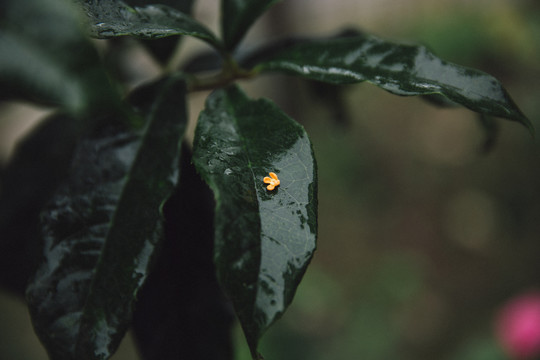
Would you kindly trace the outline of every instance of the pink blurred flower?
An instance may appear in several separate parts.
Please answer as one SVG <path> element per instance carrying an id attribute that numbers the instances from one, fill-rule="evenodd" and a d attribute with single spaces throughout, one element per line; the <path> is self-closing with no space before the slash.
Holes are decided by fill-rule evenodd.
<path id="1" fill-rule="evenodd" d="M 497 337 L 502 346 L 512 359 L 531 359 L 540 355 L 540 291 L 536 291 L 523 294 L 510 300 L 500 311 L 497 317 L 496 328 Z"/>

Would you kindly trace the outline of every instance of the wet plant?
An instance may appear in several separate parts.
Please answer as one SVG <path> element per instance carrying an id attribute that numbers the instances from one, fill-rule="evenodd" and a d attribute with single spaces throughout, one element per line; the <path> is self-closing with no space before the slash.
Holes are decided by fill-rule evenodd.
<path id="1" fill-rule="evenodd" d="M 398 44 L 352 29 L 328 37 L 283 39 L 240 54 L 238 47 L 249 28 L 277 0 L 221 0 L 221 36 L 190 16 L 193 0 L 148 4 L 144 1 L 94 0 L 3 0 L 0 4 L 0 93 L 3 100 L 20 99 L 54 107 L 55 111 L 26 138 L 2 173 L 0 200 L 0 281 L 4 287 L 26 297 L 36 332 L 52 359 L 108 359 L 115 351 L 129 327 L 133 328 L 143 359 L 232 359 L 231 328 L 236 314 L 254 359 L 262 359 L 257 346 L 262 335 L 287 309 L 315 251 L 317 234 L 317 168 L 312 146 L 304 128 L 268 99 L 252 99 L 236 82 L 269 73 L 282 73 L 327 84 L 342 85 L 368 82 L 398 96 L 419 96 L 451 106 L 461 105 L 488 119 L 495 116 L 520 123 L 532 131 L 532 126 L 497 79 L 483 72 L 447 62 L 421 46 Z M 182 67 L 165 66 L 161 77 L 127 92 L 111 73 L 89 39 L 135 38 L 166 64 L 179 43 L 179 36 L 192 36 L 208 44 L 211 50 Z M 186 95 L 200 90 L 212 90 L 198 119 L 193 144 L 183 144 L 187 120 Z"/>

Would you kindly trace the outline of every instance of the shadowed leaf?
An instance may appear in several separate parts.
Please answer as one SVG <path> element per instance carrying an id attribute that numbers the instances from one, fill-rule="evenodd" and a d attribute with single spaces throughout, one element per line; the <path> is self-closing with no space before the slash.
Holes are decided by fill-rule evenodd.
<path id="1" fill-rule="evenodd" d="M 230 50 L 234 49 L 244 36 L 251 26 L 257 19 L 261 15 L 273 5 L 281 0 L 221 0 L 221 24 L 224 42 L 227 49 Z"/>
<path id="2" fill-rule="evenodd" d="M 23 297 L 28 280 L 35 269 L 39 245 L 38 239 L 39 235 L 38 225 L 40 212 L 64 178 L 70 165 L 72 154 L 80 135 L 80 129 L 76 120 L 64 114 L 55 114 L 44 120 L 27 136 L 19 144 L 14 155 L 2 173 L 0 181 L 0 285 Z"/>
<path id="3" fill-rule="evenodd" d="M 107 359 L 114 353 L 130 322 L 134 300 L 148 273 L 153 255 L 162 240 L 162 205 L 171 194 L 178 178 L 179 142 L 185 128 L 185 85 L 182 79 L 168 78 L 137 90 L 130 98 L 147 123 L 144 129 L 134 130 L 126 125 L 126 121 L 115 119 L 97 129 L 80 141 L 75 151 L 69 175 L 42 213 L 42 228 L 44 247 L 43 260 L 27 290 L 27 298 L 35 330 L 47 349 L 51 359 Z"/>
<path id="4" fill-rule="evenodd" d="M 87 112 L 101 112 L 118 102 L 118 96 L 112 89 L 102 69 L 96 52 L 84 35 L 80 23 L 80 11 L 68 0 L 5 0 L 0 3 L 0 100 L 21 99 L 48 105 L 58 106 L 68 112 L 78 115 Z"/>
<path id="5" fill-rule="evenodd" d="M 213 259 L 213 211 L 214 205 L 212 192 L 196 173 L 191 161 L 190 151 L 185 146 L 182 153 L 180 185 L 177 190 L 164 206 L 165 224 L 165 241 L 156 261 L 156 265 L 139 295 L 134 316 L 133 329 L 142 358 L 149 360 L 159 359 L 164 360 L 188 359 L 193 360 L 233 360 L 231 334 L 234 315 L 230 302 L 226 300 L 218 284 Z"/>

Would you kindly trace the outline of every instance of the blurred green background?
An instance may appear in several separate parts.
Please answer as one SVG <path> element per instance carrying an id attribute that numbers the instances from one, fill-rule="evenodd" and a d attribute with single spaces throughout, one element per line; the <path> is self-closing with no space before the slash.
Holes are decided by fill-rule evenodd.
<path id="1" fill-rule="evenodd" d="M 417 98 L 396 97 L 367 84 L 349 86 L 340 91 L 289 77 L 266 77 L 245 84 L 250 95 L 270 97 L 305 126 L 313 142 L 319 166 L 319 247 L 289 311 L 263 338 L 261 349 L 267 360 L 332 360 L 351 359 L 374 360 L 392 359 L 409 360 L 508 360 L 496 341 L 493 329 L 497 312 L 508 299 L 540 285 L 540 147 L 519 124 L 497 119 L 496 140 L 490 152 L 483 151 L 487 136 L 475 114 L 463 109 L 438 109 Z M 247 38 L 247 45 L 291 33 L 325 35 L 353 25 L 391 40 L 424 43 L 442 58 L 488 72 L 499 79 L 532 122 L 540 130 L 540 3 L 536 0 L 285 0 L 264 16 Z M 0 292 L 0 359 L 47 359 L 32 331 L 23 302 Z M 9 132 L 6 124 L 19 124 L 19 115 L 10 117 L 16 120 L 0 123 L 2 159 L 8 156 L 14 136 L 27 129 Z M 216 28 L 216 1 L 199 1 L 195 16 Z M 137 359 L 132 339 L 128 336 L 114 360 Z M 249 360 L 249 353 L 237 328 L 238 360 Z M 193 118 L 204 100 L 202 93 L 192 96 Z M 199 45 L 187 40 L 186 47 L 194 52 Z M 26 109 L 29 119 L 40 114 L 34 109 Z"/>

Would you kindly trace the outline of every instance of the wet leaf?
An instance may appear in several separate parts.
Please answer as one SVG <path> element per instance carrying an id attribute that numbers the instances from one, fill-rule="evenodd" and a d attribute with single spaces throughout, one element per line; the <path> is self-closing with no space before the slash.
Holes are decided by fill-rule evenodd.
<path id="1" fill-rule="evenodd" d="M 125 3 L 132 7 L 137 6 L 139 7 L 149 5 L 155 4 L 157 3 L 169 6 L 176 9 L 181 12 L 186 14 L 190 14 L 195 0 L 162 0 L 158 1 L 152 0 L 126 0 Z"/>
<path id="2" fill-rule="evenodd" d="M 251 100 L 236 86 L 212 93 L 199 119 L 195 137 L 193 161 L 198 171 L 214 192 L 216 200 L 214 256 L 220 283 L 232 301 L 254 357 L 259 339 L 263 333 L 275 320 L 281 316 L 291 302 L 297 287 L 315 250 L 317 221 L 316 167 L 310 142 L 303 128 L 268 100 Z M 270 192 L 262 179 L 273 171 L 279 176 L 280 185 Z"/>
<path id="3" fill-rule="evenodd" d="M 532 132 L 534 131 L 530 122 L 515 104 L 499 81 L 486 73 L 447 62 L 437 57 L 423 46 L 404 45 L 392 43 L 368 34 L 358 34 L 339 38 L 297 41 L 278 50 L 274 48 L 274 52 L 263 51 L 263 57 L 256 54 L 251 58 L 258 62 L 257 69 L 261 71 L 279 71 L 299 75 L 306 78 L 336 84 L 347 84 L 368 81 L 394 94 L 404 96 L 439 94 L 452 101 L 482 114 L 514 120 L 524 125 Z"/>
<path id="4" fill-rule="evenodd" d="M 185 85 L 182 79 L 168 78 L 137 90 L 131 97 L 134 106 L 146 120 L 146 128 L 135 131 L 127 126 L 127 122 L 111 118 L 109 123 L 100 127 L 78 143 L 67 179 L 60 187 L 42 214 L 42 229 L 44 245 L 43 262 L 27 289 L 27 298 L 35 330 L 47 349 L 51 359 L 108 359 L 115 351 L 129 324 L 136 295 L 148 274 L 151 260 L 162 239 L 162 205 L 170 195 L 178 179 L 179 140 L 185 128 Z"/>
<path id="5" fill-rule="evenodd" d="M 221 0 L 221 24 L 224 42 L 227 49 L 230 50 L 234 49 L 244 36 L 251 26 L 257 19 L 261 15 L 273 5 L 281 0 Z"/>
<path id="6" fill-rule="evenodd" d="M 97 38 L 104 39 L 122 36 L 133 36 L 145 39 L 156 39 L 176 35 L 189 35 L 205 41 L 216 48 L 222 49 L 221 43 L 209 29 L 188 15 L 166 5 L 148 5 L 144 7 L 137 7 L 133 8 L 121 1 L 115 0 L 88 0 L 83 5 L 89 19 L 90 35 Z"/>
<path id="7" fill-rule="evenodd" d="M 177 49 L 179 45 L 181 37 L 179 36 L 169 36 L 171 37 L 149 40 L 140 39 L 140 40 L 144 45 L 160 63 L 166 65 L 167 62 Z M 129 0 L 125 2 L 132 7 L 137 6 L 145 6 L 159 2 L 160 4 L 169 6 L 179 11 L 188 15 L 192 15 L 192 9 L 194 0 L 163 0 L 159 1 L 147 0 Z"/>
<path id="8" fill-rule="evenodd" d="M 61 107 L 65 110 L 78 115 L 89 111 L 94 112 L 105 109 L 112 103 L 116 102 L 118 97 L 113 91 L 102 69 L 96 52 L 84 35 L 80 23 L 80 12 L 67 0 L 5 0 L 0 3 L 0 77 L 0 100 L 11 99 L 21 99 Z"/>

